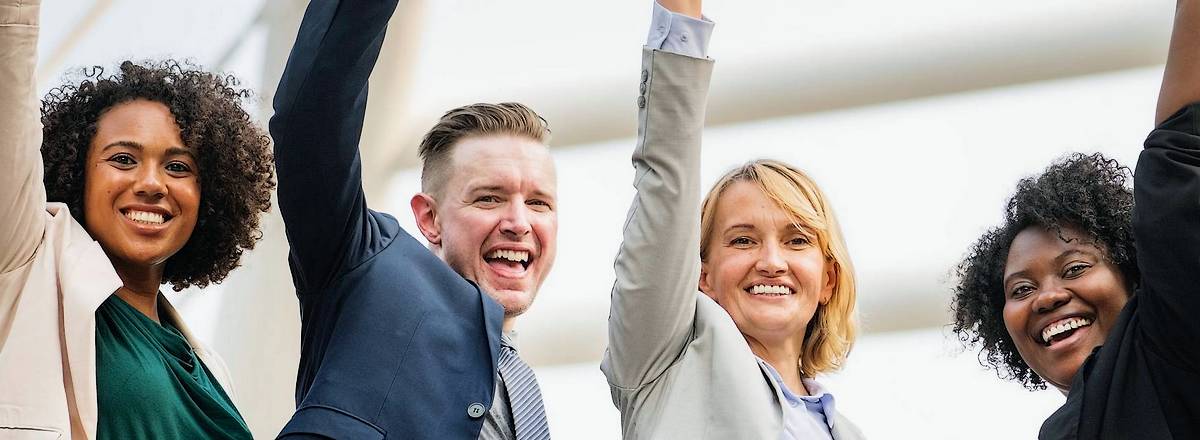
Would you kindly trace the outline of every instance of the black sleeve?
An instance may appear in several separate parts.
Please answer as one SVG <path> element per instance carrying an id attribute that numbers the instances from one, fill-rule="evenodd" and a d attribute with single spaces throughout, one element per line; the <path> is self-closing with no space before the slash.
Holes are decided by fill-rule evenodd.
<path id="1" fill-rule="evenodd" d="M 397 5 L 397 0 L 314 0 L 308 6 L 276 93 L 270 129 L 274 142 L 278 179 L 278 197 L 290 247 L 294 281 L 298 289 L 319 288 L 334 277 L 349 251 L 369 247 L 373 220 L 367 209 L 361 181 L 361 166 L 358 147 L 366 108 L 368 79 L 380 52 L 387 24 Z"/>
<path id="2" fill-rule="evenodd" d="M 1200 102 L 1186 107 L 1165 121 L 1149 135 L 1139 159 L 1135 175 L 1135 203 L 1133 223 L 1141 278 L 1139 320 L 1146 343 L 1157 351 L 1165 360 L 1185 369 L 1200 371 L 1200 285 L 1200 130 Z"/>

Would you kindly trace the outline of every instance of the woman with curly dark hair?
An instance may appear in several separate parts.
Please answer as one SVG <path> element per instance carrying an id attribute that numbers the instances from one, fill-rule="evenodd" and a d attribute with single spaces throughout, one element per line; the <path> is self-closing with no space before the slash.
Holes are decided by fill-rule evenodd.
<path id="1" fill-rule="evenodd" d="M 1042 424 L 1039 439 L 1200 439 L 1200 321 L 1194 317 L 1200 310 L 1200 102 L 1200 57 L 1200 0 L 1179 0 L 1176 21 L 1156 115 L 1157 128 L 1148 136 L 1133 177 L 1133 192 L 1127 187 L 1130 171 L 1100 154 L 1071 156 L 1053 164 L 1039 176 L 1021 180 L 1008 204 L 1003 224 L 984 234 L 959 266 L 953 301 L 955 331 L 964 342 L 981 346 L 980 361 L 1031 389 L 1042 389 L 1048 382 L 1068 396 L 1065 403 Z"/>
<path id="2" fill-rule="evenodd" d="M 125 62 L 111 75 L 95 68 L 76 83 L 52 90 L 42 103 L 40 125 L 33 95 L 38 2 L 0 0 L 0 186 L 0 316 L 0 434 L 37 435 L 39 431 L 86 438 L 251 438 L 247 426 L 231 400 L 229 373 L 219 358 L 195 339 L 158 288 L 166 282 L 175 290 L 221 282 L 259 237 L 258 219 L 269 207 L 273 179 L 269 140 L 241 106 L 246 93 L 234 80 L 170 62 L 140 64 Z"/>

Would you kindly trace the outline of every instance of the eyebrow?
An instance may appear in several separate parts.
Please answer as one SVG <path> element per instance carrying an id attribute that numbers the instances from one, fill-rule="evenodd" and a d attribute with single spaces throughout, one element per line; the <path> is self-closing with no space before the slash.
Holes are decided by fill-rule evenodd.
<path id="1" fill-rule="evenodd" d="M 1002 284 L 1005 290 L 1007 290 L 1007 285 L 1011 282 L 1013 278 L 1020 277 L 1027 277 L 1027 271 L 1023 270 L 1021 271 L 1015 272 L 1007 276 L 1002 280 Z"/>
<path id="2" fill-rule="evenodd" d="M 757 229 L 752 225 L 748 224 L 736 224 L 726 228 L 723 230 L 727 233 L 731 231 L 740 230 L 753 230 Z"/>
<path id="3" fill-rule="evenodd" d="M 486 185 L 473 188 L 469 191 L 469 194 L 473 194 L 483 192 L 504 192 L 508 189 L 503 185 Z M 553 194 L 540 190 L 534 190 L 533 194 L 538 197 L 547 198 L 554 198 Z"/>
<path id="4" fill-rule="evenodd" d="M 123 140 L 119 140 L 108 144 L 102 147 L 101 151 L 104 151 L 114 147 L 125 147 L 139 150 L 143 150 L 144 148 L 142 144 L 132 141 Z"/>
<path id="5" fill-rule="evenodd" d="M 1052 259 L 1055 263 L 1059 263 L 1068 257 L 1073 255 L 1078 254 L 1094 258 L 1097 258 L 1097 256 L 1083 250 L 1077 249 L 1067 249 Z M 1023 270 L 1021 271 L 1015 272 L 1005 277 L 1002 284 L 1006 286 L 1014 278 L 1018 276 L 1027 276 L 1028 270 Z"/>
<path id="6" fill-rule="evenodd" d="M 487 185 L 475 187 L 470 190 L 471 193 L 484 192 L 498 192 L 504 190 L 504 186 L 500 185 Z"/>
<path id="7" fill-rule="evenodd" d="M 143 145 L 135 141 L 123 140 L 117 140 L 102 147 L 101 151 L 105 151 L 111 148 L 118 147 L 125 147 L 141 151 L 145 149 Z M 172 147 L 168 147 L 166 151 L 167 155 L 186 155 L 195 159 L 195 156 L 192 149 L 183 147 L 174 146 Z"/>

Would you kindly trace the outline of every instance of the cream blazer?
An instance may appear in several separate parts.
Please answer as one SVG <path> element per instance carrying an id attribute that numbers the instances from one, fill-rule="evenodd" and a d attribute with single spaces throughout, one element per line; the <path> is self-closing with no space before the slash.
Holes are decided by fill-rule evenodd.
<path id="1" fill-rule="evenodd" d="M 72 217 L 64 203 L 46 203 L 40 150 L 42 135 L 38 100 L 35 95 L 35 74 L 39 0 L 0 0 L 0 439 L 95 439 L 97 412 L 95 341 L 95 310 L 122 285 L 105 252 Z M 183 324 L 177 312 L 160 296 L 165 313 L 163 319 L 176 324 L 197 354 L 233 399 L 228 369 L 218 357 L 200 344 Z"/>
<path id="2" fill-rule="evenodd" d="M 624 238 L 615 262 L 616 280 L 611 297 L 608 346 L 601 367 L 608 380 L 614 403 L 620 411 L 624 439 L 648 439 L 779 440 L 783 431 L 784 395 L 759 364 L 726 310 L 698 291 L 700 227 L 700 147 L 712 61 L 644 48 L 638 114 L 638 144 L 633 154 L 635 195 L 623 232 Z M 834 419 L 833 439 L 852 440 L 864 438 L 854 425 L 839 414 L 827 414 Z"/>

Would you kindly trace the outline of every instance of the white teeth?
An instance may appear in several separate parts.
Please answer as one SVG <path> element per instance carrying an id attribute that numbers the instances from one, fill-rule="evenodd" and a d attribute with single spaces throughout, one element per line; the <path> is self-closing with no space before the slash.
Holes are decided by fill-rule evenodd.
<path id="1" fill-rule="evenodd" d="M 1066 319 L 1054 322 L 1047 326 L 1043 330 L 1041 334 L 1043 341 L 1048 343 L 1053 337 L 1073 329 L 1075 329 L 1093 324 L 1091 319 L 1076 317 Z"/>
<path id="2" fill-rule="evenodd" d="M 529 251 L 500 250 L 496 250 L 486 257 L 496 259 L 497 258 L 504 259 L 515 262 L 524 263 L 529 261 Z"/>
<path id="3" fill-rule="evenodd" d="M 161 214 L 142 211 L 130 210 L 125 213 L 126 217 L 137 222 L 153 224 L 162 224 L 164 221 L 164 216 Z"/>
<path id="4" fill-rule="evenodd" d="M 789 295 L 793 293 L 791 289 L 785 286 L 775 285 L 763 285 L 759 284 L 757 285 L 753 285 L 750 289 L 750 293 L 757 295 Z"/>

